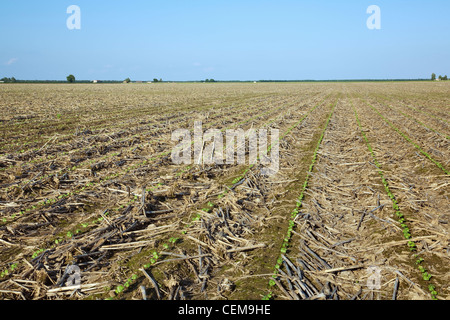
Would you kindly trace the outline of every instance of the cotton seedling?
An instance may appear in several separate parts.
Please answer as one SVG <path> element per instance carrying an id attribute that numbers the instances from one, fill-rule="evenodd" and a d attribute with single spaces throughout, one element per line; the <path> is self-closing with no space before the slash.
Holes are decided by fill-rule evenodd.
<path id="1" fill-rule="evenodd" d="M 319 150 L 332 116 L 334 112 L 337 102 L 337 100 L 333 105 L 330 113 L 327 119 L 323 130 L 319 138 L 312 157 L 311 163 L 309 167 L 303 187 L 300 195 L 298 199 L 296 200 L 297 208 L 291 212 L 291 219 L 289 220 L 288 229 L 285 237 L 283 240 L 280 250 L 280 254 L 286 254 L 288 250 L 290 240 L 292 236 L 292 232 L 295 224 L 294 220 L 298 213 L 298 209 L 302 207 L 302 204 L 306 190 L 308 187 L 308 185 L 310 174 L 313 171 L 315 163 L 316 163 Z M 276 263 L 272 277 L 275 279 L 283 263 L 283 260 L 281 256 L 279 256 Z M 275 282 L 272 278 L 269 282 L 269 288 L 275 286 Z M 272 292 L 269 292 L 270 293 L 264 297 L 272 297 Z"/>
<path id="2" fill-rule="evenodd" d="M 374 160 L 374 162 L 379 170 L 378 171 L 382 179 L 383 184 L 386 192 L 390 198 L 393 204 L 393 208 L 400 224 L 404 238 L 408 240 L 412 238 L 410 230 L 408 226 L 407 221 L 404 216 L 400 211 L 396 198 L 389 188 L 389 184 L 384 177 L 384 174 L 377 160 L 374 152 L 365 133 L 362 129 L 361 123 L 360 122 L 355 108 L 353 106 L 358 125 L 360 129 L 362 135 Z M 429 282 L 432 277 L 427 271 L 421 264 L 424 262 L 424 258 L 418 258 L 415 263 L 422 275 L 422 279 Z M 386 122 L 410 142 L 412 142 L 410 139 L 396 128 L 386 119 L 380 114 L 378 110 L 371 106 Z M 411 241 L 407 241 L 407 246 L 411 252 L 415 252 L 417 249 L 415 242 Z M 436 298 L 437 293 L 434 286 L 430 286 L 430 292 L 433 299 L 437 299 Z M 421 150 L 416 144 L 414 145 Z M 443 168 L 438 165 L 441 169 Z"/>

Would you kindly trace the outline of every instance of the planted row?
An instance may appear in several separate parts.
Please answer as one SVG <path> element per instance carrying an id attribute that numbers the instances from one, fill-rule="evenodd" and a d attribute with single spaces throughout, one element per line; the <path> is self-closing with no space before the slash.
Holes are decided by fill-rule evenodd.
<path id="1" fill-rule="evenodd" d="M 362 136 L 372 157 L 374 163 L 380 176 L 385 190 L 387 194 L 391 200 L 393 209 L 395 214 L 402 229 L 402 232 L 405 239 L 408 240 L 412 239 L 411 231 L 408 225 L 407 220 L 404 215 L 401 211 L 397 200 L 395 196 L 390 189 L 381 166 L 377 159 L 373 149 L 367 137 L 366 133 L 363 129 L 356 109 L 352 104 L 355 114 L 356 120 Z M 424 260 L 423 258 L 418 258 L 417 254 L 413 255 L 419 259 L 415 262 L 422 274 L 422 276 L 425 281 L 429 281 L 431 278 L 431 274 L 430 276 L 422 265 L 421 265 Z M 434 285 L 429 285 L 429 290 L 431 295 L 433 299 L 436 299 L 437 294 L 436 289 Z M 411 252 L 416 252 L 417 248 L 415 242 L 411 241 L 407 242 L 408 247 Z"/>
<path id="2" fill-rule="evenodd" d="M 297 200 L 296 207 L 290 214 L 290 218 L 288 224 L 288 229 L 281 246 L 280 253 L 276 261 L 272 277 L 269 281 L 269 291 L 267 295 L 263 297 L 263 300 L 269 300 L 273 298 L 273 293 L 272 289 L 276 283 L 274 279 L 278 278 L 279 270 L 283 263 L 282 255 L 286 254 L 290 243 L 295 226 L 295 220 L 299 213 L 299 211 L 302 207 L 302 205 L 309 182 L 310 177 L 315 165 L 320 147 L 333 114 L 338 100 L 336 100 L 332 106 L 332 108 L 327 120 L 316 145 L 308 171 L 307 170 L 305 181 L 304 181 L 300 195 Z"/>
<path id="3" fill-rule="evenodd" d="M 431 161 L 440 169 L 446 174 L 449 175 L 450 171 L 444 167 L 441 163 L 433 158 L 430 154 L 425 151 L 415 142 L 407 135 L 400 130 L 394 125 L 385 117 L 379 112 L 379 110 L 374 107 L 366 101 L 364 100 L 366 104 L 374 110 L 387 124 L 399 134 L 416 148 L 427 158 Z"/>

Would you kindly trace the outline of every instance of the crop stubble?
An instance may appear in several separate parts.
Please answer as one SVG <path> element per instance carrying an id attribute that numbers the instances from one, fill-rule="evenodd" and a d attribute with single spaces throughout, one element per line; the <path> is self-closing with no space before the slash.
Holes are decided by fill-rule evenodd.
<path id="1" fill-rule="evenodd" d="M 319 84 L 196 84 L 68 86 L 56 85 L 0 86 L 2 112 L 1 171 L 0 273 L 0 297 L 8 299 L 114 298 L 119 299 L 143 298 L 139 286 L 144 284 L 147 299 L 261 299 L 270 290 L 277 299 L 390 299 L 394 290 L 398 299 L 429 299 L 428 284 L 434 285 L 441 299 L 449 296 L 448 176 L 384 121 L 367 102 L 435 159 L 448 169 L 448 115 L 445 94 L 450 88 L 427 83 Z M 170 131 L 180 128 L 192 128 L 194 120 L 202 120 L 205 128 L 276 128 L 280 130 L 280 172 L 269 179 L 260 175 L 258 166 L 176 166 L 170 162 Z M 335 108 L 317 152 L 317 160 L 312 171 L 286 252 L 274 286 L 269 285 L 286 232 L 321 132 L 334 104 Z M 375 155 L 406 219 L 418 251 L 409 251 L 387 194 L 356 121 L 353 107 L 358 113 L 362 129 L 373 147 Z M 82 288 L 75 292 L 64 287 L 66 266 L 79 265 L 82 273 Z M 373 265 L 382 269 L 382 289 L 373 291 L 367 288 L 367 267 Z M 421 257 L 432 279 L 424 280 L 415 263 Z M 424 111 L 414 113 L 407 105 Z M 83 157 L 87 149 L 93 153 Z"/>

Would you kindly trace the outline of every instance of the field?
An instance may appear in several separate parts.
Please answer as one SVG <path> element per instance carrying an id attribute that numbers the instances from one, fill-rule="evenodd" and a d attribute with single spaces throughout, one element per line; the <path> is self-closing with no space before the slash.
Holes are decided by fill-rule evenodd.
<path id="1" fill-rule="evenodd" d="M 449 210 L 450 132 L 450 82 L 346 82 L 334 83 L 76 84 L 0 84 L 0 299 L 206 299 L 358 299 L 450 299 L 450 214 Z M 261 175 L 260 165 L 176 165 L 171 161 L 172 131 L 182 128 L 192 130 L 195 122 L 202 120 L 204 129 L 279 128 L 280 171 L 271 177 Z"/>

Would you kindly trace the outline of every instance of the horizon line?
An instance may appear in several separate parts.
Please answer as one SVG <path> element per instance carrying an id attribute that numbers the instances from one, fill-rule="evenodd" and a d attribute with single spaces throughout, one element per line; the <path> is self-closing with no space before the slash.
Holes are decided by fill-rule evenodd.
<path id="1" fill-rule="evenodd" d="M 218 80 L 211 78 L 212 79 L 196 80 L 164 80 L 156 82 L 149 80 L 131 80 L 130 83 L 166 83 L 170 82 L 175 83 L 191 82 L 202 83 L 227 82 L 351 82 L 374 81 L 435 81 L 429 78 L 381 78 L 375 79 L 371 78 L 339 79 L 291 79 L 287 80 L 273 79 L 247 80 Z M 72 83 L 93 83 L 95 80 L 99 83 L 124 83 L 124 80 L 103 79 L 95 79 L 91 80 L 83 79 L 81 80 L 76 80 Z M 29 79 L 23 80 L 15 79 L 15 83 L 40 82 L 70 83 L 66 80 L 44 79 L 35 79 L 33 80 Z M 0 80 L 1 83 L 6 83 L 8 82 L 3 82 Z M 205 81 L 207 80 L 214 80 L 212 81 Z"/>

